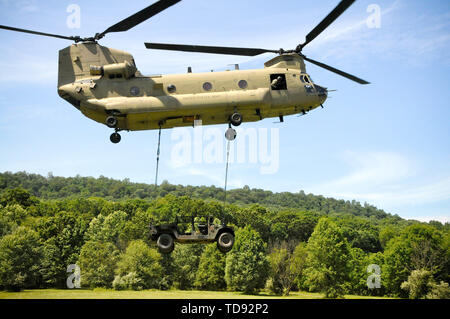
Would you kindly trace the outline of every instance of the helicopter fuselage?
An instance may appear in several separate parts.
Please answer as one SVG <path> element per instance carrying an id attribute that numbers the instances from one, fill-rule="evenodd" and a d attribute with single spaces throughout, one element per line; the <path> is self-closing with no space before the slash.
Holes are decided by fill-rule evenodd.
<path id="1" fill-rule="evenodd" d="M 107 117 L 112 115 L 117 118 L 117 130 L 144 130 L 185 126 L 192 126 L 195 120 L 201 120 L 202 125 L 229 123 L 231 114 L 237 112 L 241 114 L 243 122 L 259 121 L 265 118 L 280 117 L 307 112 L 321 105 L 328 98 L 326 89 L 314 84 L 306 72 L 302 57 L 294 53 L 280 55 L 266 62 L 263 69 L 165 75 L 142 76 L 135 66 L 134 58 L 128 53 L 104 47 L 94 42 L 75 44 L 60 51 L 58 94 L 75 106 L 87 117 L 104 124 Z"/>

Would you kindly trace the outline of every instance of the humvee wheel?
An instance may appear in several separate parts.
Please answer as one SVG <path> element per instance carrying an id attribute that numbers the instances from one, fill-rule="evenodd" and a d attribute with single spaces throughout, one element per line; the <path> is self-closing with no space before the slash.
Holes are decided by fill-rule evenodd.
<path id="1" fill-rule="evenodd" d="M 157 242 L 157 244 L 158 248 L 161 253 L 167 254 L 171 253 L 174 249 L 174 241 L 173 237 L 169 234 L 162 234 L 158 237 Z"/>
<path id="2" fill-rule="evenodd" d="M 232 249 L 234 242 L 234 235 L 229 232 L 224 232 L 218 237 L 217 242 L 217 246 L 220 251 L 225 253 L 230 251 Z"/>

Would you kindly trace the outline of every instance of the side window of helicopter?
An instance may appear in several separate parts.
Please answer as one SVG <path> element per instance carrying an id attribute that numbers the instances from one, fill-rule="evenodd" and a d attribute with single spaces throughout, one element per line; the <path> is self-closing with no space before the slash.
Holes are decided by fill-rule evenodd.
<path id="1" fill-rule="evenodd" d="M 248 86 L 248 84 L 246 80 L 240 80 L 238 83 L 239 88 L 244 89 L 246 89 Z"/>
<path id="2" fill-rule="evenodd" d="M 202 86 L 205 91 L 211 91 L 212 87 L 212 84 L 209 82 L 204 82 L 203 85 L 204 86 Z"/>
<path id="3" fill-rule="evenodd" d="M 271 89 L 274 90 L 287 90 L 287 87 L 286 78 L 285 74 L 272 74 L 270 75 L 270 79 Z"/>
<path id="4" fill-rule="evenodd" d="M 176 86 L 172 84 L 171 84 L 167 86 L 167 91 L 170 93 L 175 93 L 176 91 Z"/>

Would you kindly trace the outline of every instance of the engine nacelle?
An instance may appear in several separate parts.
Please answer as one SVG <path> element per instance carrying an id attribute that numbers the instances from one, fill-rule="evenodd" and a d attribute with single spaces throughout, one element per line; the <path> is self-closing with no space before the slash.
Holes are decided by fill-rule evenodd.
<path id="1" fill-rule="evenodd" d="M 134 65 L 127 61 L 120 63 L 109 64 L 101 66 L 91 65 L 90 68 L 90 75 L 98 75 L 105 76 L 112 79 L 115 78 L 124 78 L 128 79 L 134 76 L 137 70 L 137 69 Z"/>

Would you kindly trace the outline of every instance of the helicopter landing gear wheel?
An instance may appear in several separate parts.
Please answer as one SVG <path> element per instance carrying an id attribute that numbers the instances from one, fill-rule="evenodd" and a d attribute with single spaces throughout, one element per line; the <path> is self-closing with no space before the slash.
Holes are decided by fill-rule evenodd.
<path id="1" fill-rule="evenodd" d="M 119 133 L 115 132 L 110 135 L 110 141 L 115 144 L 119 143 L 121 140 L 121 135 Z"/>
<path id="2" fill-rule="evenodd" d="M 105 121 L 107 126 L 111 128 L 115 128 L 117 126 L 118 122 L 117 118 L 113 116 L 108 116 Z"/>
<path id="3" fill-rule="evenodd" d="M 234 126 L 239 126 L 242 122 L 242 115 L 239 113 L 236 112 L 234 113 L 230 116 L 230 123 Z"/>

